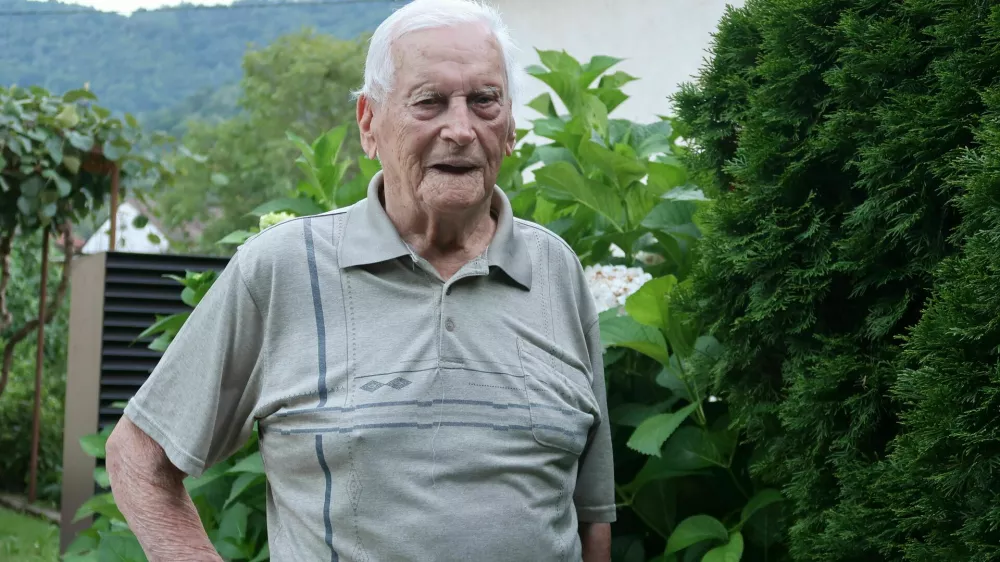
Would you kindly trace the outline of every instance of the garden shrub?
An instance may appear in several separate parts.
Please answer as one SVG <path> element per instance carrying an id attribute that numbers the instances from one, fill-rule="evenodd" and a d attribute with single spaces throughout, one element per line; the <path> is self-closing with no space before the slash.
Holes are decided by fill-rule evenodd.
<path id="1" fill-rule="evenodd" d="M 912 488 L 940 475 L 930 472 L 895 475 L 896 479 L 912 478 L 908 508 L 921 510 L 922 522 L 887 495 L 896 459 L 884 463 L 901 431 L 900 444 L 913 441 L 906 424 L 916 423 L 923 398 L 915 398 L 909 366 L 929 350 L 923 326 L 906 352 L 899 342 L 920 319 L 942 259 L 954 254 L 970 233 L 957 228 L 962 218 L 951 202 L 965 188 L 957 180 L 971 163 L 960 155 L 984 142 L 973 137 L 985 114 L 984 92 L 1000 78 L 998 39 L 1000 8 L 981 1 L 750 0 L 743 8 L 730 10 L 721 24 L 710 61 L 695 84 L 686 85 L 675 100 L 699 147 L 696 164 L 716 177 L 721 194 L 707 218 L 702 260 L 694 276 L 698 314 L 728 346 L 718 375 L 738 427 L 745 429 L 758 455 L 752 469 L 764 482 L 781 487 L 791 506 L 790 554 L 801 561 L 969 560 L 957 550 L 944 557 L 914 557 L 919 545 L 949 531 L 940 525 L 942 513 Z M 954 507 L 949 524 L 961 526 L 967 510 Z M 992 423 L 980 416 L 965 427 L 983 431 Z M 948 261 L 951 274 L 968 273 L 959 262 Z M 944 490 L 962 489 L 957 479 L 940 483 Z M 935 453 L 916 445 L 923 463 Z M 978 410 L 987 393 L 964 406 Z M 945 542 L 961 540 L 957 530 Z M 936 462 L 954 462 L 947 454 Z"/>
<path id="2" fill-rule="evenodd" d="M 987 95 L 991 111 L 985 115 L 977 136 L 980 145 L 959 159 L 964 171 L 955 181 L 964 190 L 957 203 L 964 219 L 958 235 L 965 241 L 961 254 L 946 259 L 936 270 L 934 294 L 904 347 L 904 365 L 892 390 L 904 405 L 901 434 L 876 486 L 891 493 L 887 500 L 899 529 L 888 545 L 913 562 L 952 561 L 985 562 L 1000 559 L 1000 483 L 994 471 L 1000 460 L 1000 367 L 1000 200 L 1000 88 L 995 87 Z"/>
<path id="3" fill-rule="evenodd" d="M 23 495 L 27 489 L 32 431 L 36 350 L 36 339 L 33 335 L 17 346 L 8 385 L 0 398 L 0 474 L 0 490 Z M 68 344 L 68 301 L 61 308 L 47 327 L 44 353 L 43 394 L 41 413 L 41 432 L 37 486 L 39 498 L 57 504 L 61 492 L 62 440 L 67 348 Z M 16 326 L 37 315 L 40 262 L 40 237 L 36 235 L 21 241 L 12 251 L 12 278 L 8 296 L 8 305 Z M 50 276 L 50 292 L 55 286 L 60 276 L 58 264 L 54 264 L 53 272 Z M 0 333 L 0 349 L 5 343 L 4 334 Z"/>

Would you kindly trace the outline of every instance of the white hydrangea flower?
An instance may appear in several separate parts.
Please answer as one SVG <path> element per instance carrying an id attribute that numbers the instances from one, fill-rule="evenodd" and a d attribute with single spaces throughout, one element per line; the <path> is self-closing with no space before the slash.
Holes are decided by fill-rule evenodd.
<path id="1" fill-rule="evenodd" d="M 260 230 L 264 230 L 269 227 L 293 218 L 296 218 L 296 215 L 288 212 L 271 212 L 260 217 L 259 222 L 259 226 Z"/>
<path id="2" fill-rule="evenodd" d="M 597 265 L 585 267 L 585 276 L 599 312 L 622 307 L 629 296 L 637 291 L 646 282 L 652 279 L 652 276 L 640 268 L 630 268 L 620 265 Z"/>

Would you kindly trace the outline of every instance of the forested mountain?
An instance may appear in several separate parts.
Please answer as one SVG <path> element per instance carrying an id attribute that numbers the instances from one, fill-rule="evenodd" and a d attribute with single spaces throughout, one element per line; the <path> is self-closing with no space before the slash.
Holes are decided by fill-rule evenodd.
<path id="1" fill-rule="evenodd" d="M 353 38 L 376 27 L 400 2 L 377 0 L 314 0 L 303 2 L 244 0 L 229 7 L 139 11 L 128 17 L 55 2 L 39 2 L 24 0 L 0 0 L 0 84 L 38 85 L 59 93 L 88 83 L 105 107 L 146 117 L 147 126 L 172 130 L 186 115 L 201 119 L 222 116 L 235 110 L 236 85 L 242 74 L 241 59 L 249 46 L 263 47 L 279 36 L 309 27 L 342 39 Z"/>

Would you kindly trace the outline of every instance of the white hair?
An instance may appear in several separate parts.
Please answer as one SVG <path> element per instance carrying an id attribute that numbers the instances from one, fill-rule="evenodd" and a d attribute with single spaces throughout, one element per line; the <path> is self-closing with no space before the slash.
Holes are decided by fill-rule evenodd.
<path id="1" fill-rule="evenodd" d="M 384 103 L 393 86 L 395 63 L 392 53 L 393 43 L 407 33 L 427 29 L 448 27 L 468 23 L 482 23 L 488 27 L 498 44 L 504 61 L 506 77 L 507 98 L 515 105 L 519 101 L 522 70 L 515 59 L 517 48 L 500 16 L 498 10 L 480 0 L 414 0 L 393 13 L 378 26 L 371 38 L 366 60 L 363 87 L 354 94 L 363 95 L 376 104 Z"/>

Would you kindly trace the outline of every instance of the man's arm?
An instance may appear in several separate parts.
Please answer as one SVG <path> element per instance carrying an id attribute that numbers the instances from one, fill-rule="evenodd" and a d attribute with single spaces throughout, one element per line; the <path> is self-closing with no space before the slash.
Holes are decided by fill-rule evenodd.
<path id="1" fill-rule="evenodd" d="M 185 474 L 171 463 L 161 446 L 123 415 L 108 440 L 106 464 L 114 498 L 150 562 L 172 561 L 197 562 L 211 562 L 222 561 L 209 539 L 193 503 L 183 484 Z"/>
<path id="2" fill-rule="evenodd" d="M 611 528 L 609 523 L 580 523 L 579 530 L 582 546 L 582 558 L 583 562 L 610 562 L 611 558 Z"/>

